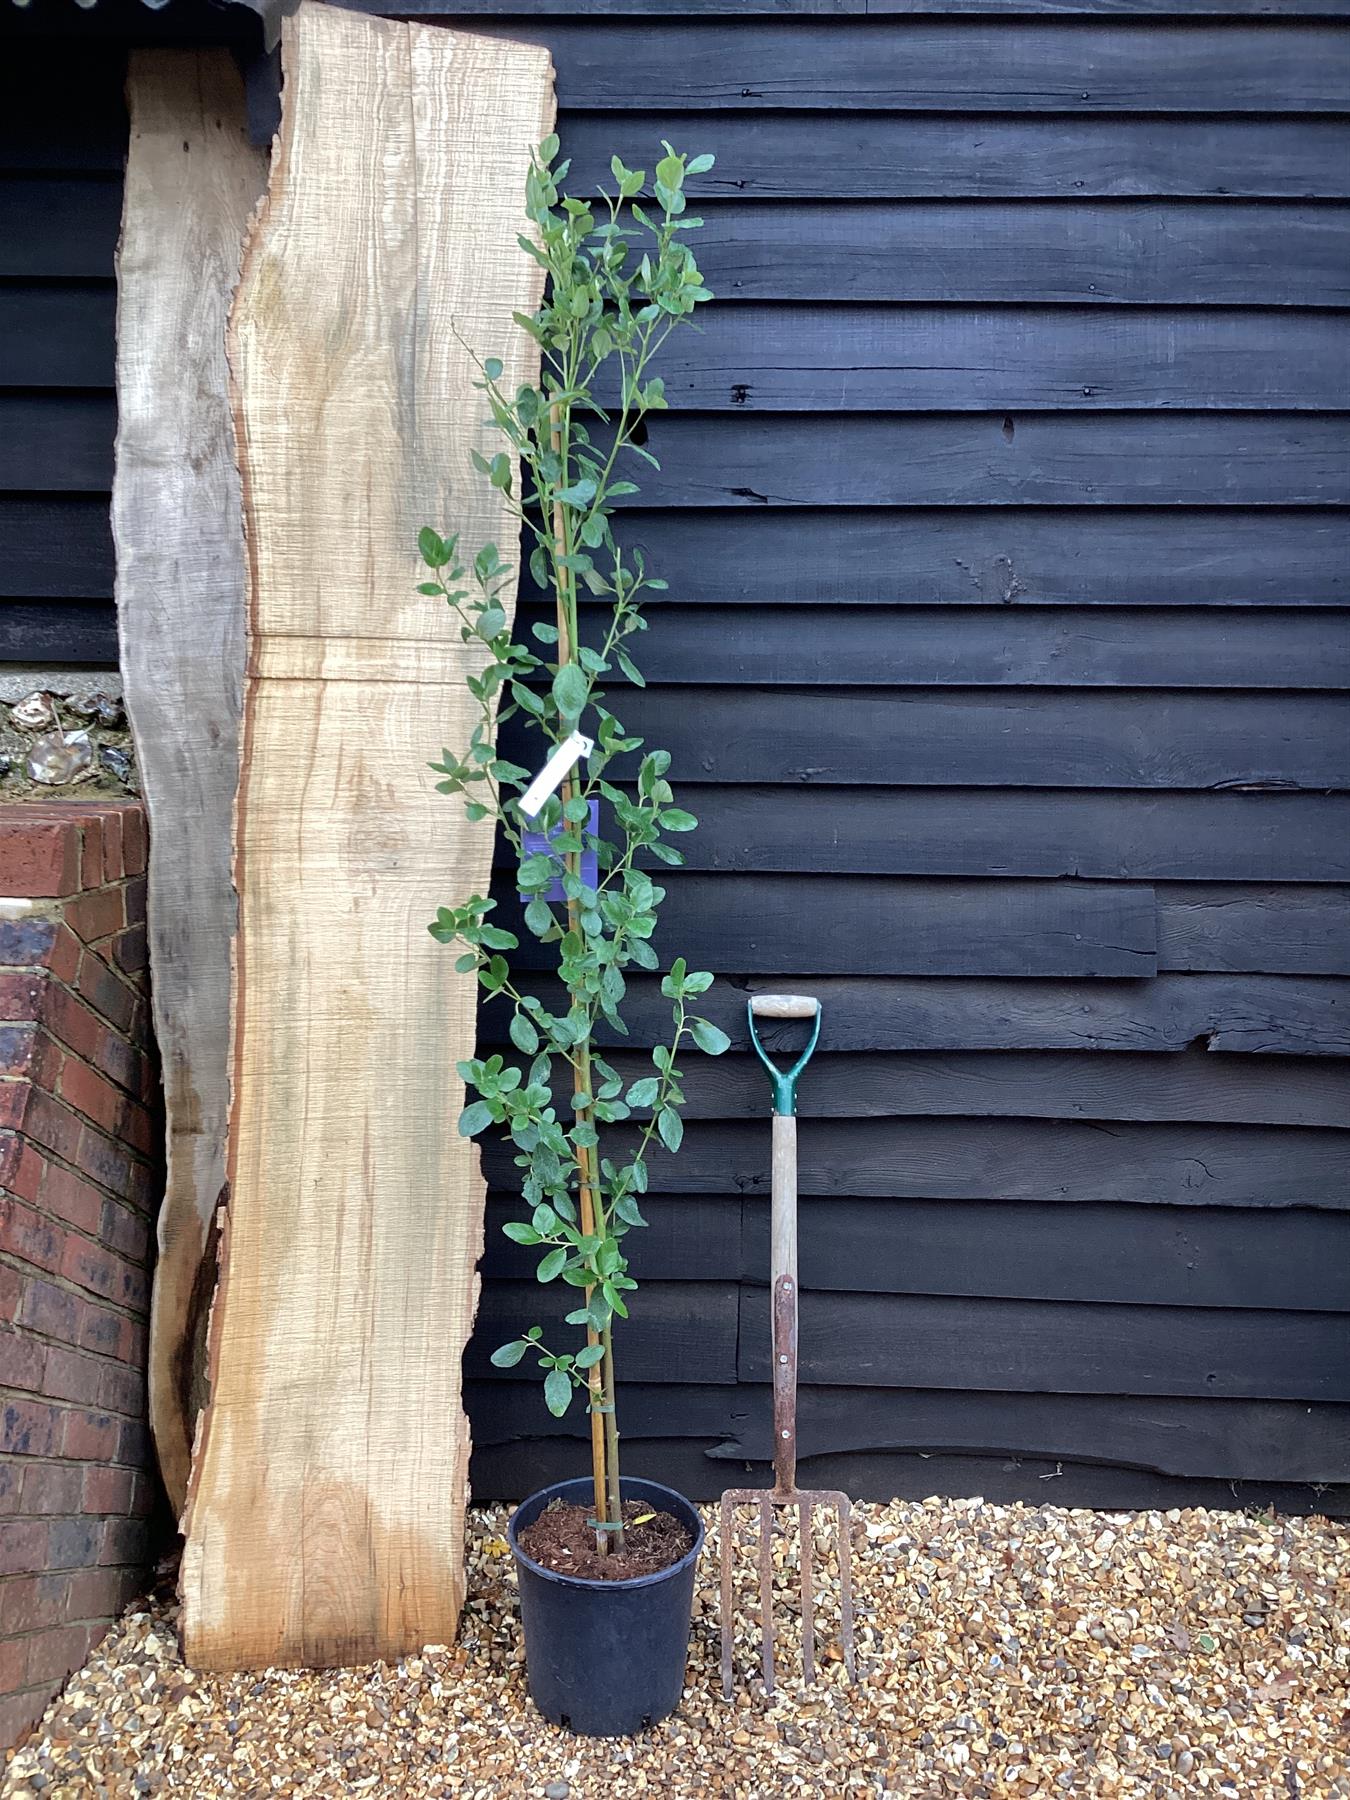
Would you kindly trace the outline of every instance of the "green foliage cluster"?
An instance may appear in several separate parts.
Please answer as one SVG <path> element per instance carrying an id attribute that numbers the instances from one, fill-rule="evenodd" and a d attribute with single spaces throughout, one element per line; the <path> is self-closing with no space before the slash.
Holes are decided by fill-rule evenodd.
<path id="1" fill-rule="evenodd" d="M 532 582 L 554 598 L 555 622 L 533 624 L 534 645 L 512 640 L 505 604 L 514 573 L 492 544 L 467 560 L 457 538 L 424 528 L 419 547 L 430 576 L 418 589 L 449 604 L 476 665 L 466 683 L 480 711 L 467 747 L 434 763 L 440 792 L 462 796 L 469 820 L 492 820 L 517 851 L 526 929 L 553 950 L 566 1004 L 556 1011 L 521 984 L 509 958 L 519 939 L 490 918 L 496 903 L 480 894 L 439 910 L 431 934 L 461 951 L 456 965 L 511 1008 L 508 1035 L 519 1059 L 496 1054 L 458 1067 L 473 1094 L 458 1123 L 466 1137 L 497 1127 L 513 1144 L 529 1218 L 506 1225 L 507 1236 L 540 1252 L 536 1276 L 579 1291 L 565 1322 L 587 1333 L 581 1349 L 549 1350 L 537 1325 L 492 1356 L 502 1368 L 536 1356 L 549 1409 L 560 1417 L 582 1387 L 592 1412 L 598 1530 L 619 1532 L 611 1329 L 636 1287 L 625 1251 L 626 1234 L 641 1226 L 651 1150 L 678 1151 L 683 1136 L 681 1055 L 691 1046 L 714 1056 L 727 1049 L 727 1036 L 693 1008 L 713 979 L 676 958 L 660 980 L 671 1014 L 670 1035 L 651 1052 L 651 1073 L 627 1084 L 594 1043 L 599 1026 L 627 1036 L 623 1010 L 629 971 L 659 971 L 652 939 L 665 892 L 649 871 L 685 860 L 674 840 L 698 822 L 674 802 L 667 751 L 647 748 L 610 709 L 602 682 L 615 677 L 644 686 L 631 643 L 646 627 L 641 597 L 665 586 L 614 540 L 614 506 L 639 490 L 623 472 L 636 462 L 659 466 L 645 443 L 644 420 L 667 406 L 661 379 L 649 371 L 667 338 L 709 298 L 687 237 L 702 222 L 686 213 L 684 180 L 711 167 L 713 158 L 666 152 L 655 168 L 655 206 L 640 202 L 647 176 L 612 159 L 615 190 L 594 205 L 561 192 L 568 168 L 551 136 L 532 158 L 526 205 L 535 233 L 518 241 L 548 275 L 542 306 L 514 322 L 540 346 L 540 382 L 505 390 L 500 359 L 481 361 L 479 385 L 508 448 L 472 461 L 522 527 Z M 541 758 L 579 728 L 595 740 L 594 754 L 529 823 L 517 804 L 533 773 L 497 754 L 496 726 L 517 714 L 541 737 Z M 527 853 L 526 828 L 551 833 L 551 854 Z M 585 880 L 584 855 L 595 854 L 596 881 Z M 560 875 L 564 901 L 545 897 Z M 592 802 L 599 802 L 600 831 L 591 830 Z"/>

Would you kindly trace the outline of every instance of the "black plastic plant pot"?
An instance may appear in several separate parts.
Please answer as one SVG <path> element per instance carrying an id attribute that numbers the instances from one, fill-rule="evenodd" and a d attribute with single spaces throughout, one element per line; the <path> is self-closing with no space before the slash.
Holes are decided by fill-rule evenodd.
<path id="1" fill-rule="evenodd" d="M 629 1737 L 671 1714 L 683 1692 L 696 1564 L 705 1536 L 698 1511 L 679 1493 L 649 1480 L 623 1478 L 623 1499 L 641 1501 L 673 1515 L 693 1533 L 692 1547 L 679 1561 L 656 1573 L 619 1581 L 583 1579 L 555 1573 L 532 1560 L 520 1547 L 519 1536 L 553 1500 L 590 1506 L 594 1495 L 591 1481 L 585 1478 L 553 1484 L 525 1500 L 510 1519 L 508 1534 L 518 1577 L 530 1696 L 540 1712 L 552 1722 L 584 1736 Z"/>

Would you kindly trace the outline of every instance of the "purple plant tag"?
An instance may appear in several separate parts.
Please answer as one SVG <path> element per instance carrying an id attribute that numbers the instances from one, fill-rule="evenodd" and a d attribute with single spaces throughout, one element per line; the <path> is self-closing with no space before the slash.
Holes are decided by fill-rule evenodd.
<path id="1" fill-rule="evenodd" d="M 536 854 L 553 854 L 561 870 L 562 856 L 551 853 L 550 842 L 564 829 L 561 821 L 548 832 L 526 830 L 523 837 L 523 852 L 526 857 Z M 583 884 L 593 888 L 598 886 L 598 864 L 594 847 L 583 850 L 580 861 L 580 873 Z M 540 893 L 545 902 L 564 902 L 566 898 L 560 874 Z M 592 799 L 589 803 L 590 811 L 586 829 L 592 838 L 599 833 L 599 811 L 598 800 Z"/>

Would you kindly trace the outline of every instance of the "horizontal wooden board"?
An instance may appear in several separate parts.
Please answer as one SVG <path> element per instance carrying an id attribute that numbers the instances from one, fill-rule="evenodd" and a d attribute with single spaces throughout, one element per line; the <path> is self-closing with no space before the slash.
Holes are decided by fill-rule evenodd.
<path id="1" fill-rule="evenodd" d="M 1350 1314 L 1350 1216 L 1302 1209 L 1285 1212 L 1189 1209 L 1179 1217 L 1162 1207 L 1011 1203 L 807 1199 L 800 1218 L 800 1270 L 804 1290 L 959 1296 Z M 746 1199 L 740 1280 L 765 1285 L 769 1268 L 768 1205 Z M 646 1269 L 646 1239 L 630 1240 L 635 1270 Z M 651 1273 L 665 1275 L 662 1262 Z"/>
<path id="2" fill-rule="evenodd" d="M 833 1118 L 937 1116 L 1249 1123 L 1350 1128 L 1350 1059 L 1327 1059 L 1315 1066 L 1290 1058 L 1227 1055 L 1201 1050 L 1165 1057 L 1141 1053 L 1072 1052 L 818 1053 L 798 1092 L 798 1112 L 802 1118 Z M 768 1104 L 766 1078 L 758 1059 L 740 1049 L 745 1040 L 744 1025 L 736 1035 L 737 1050 L 713 1059 L 690 1053 L 685 1069 L 686 1120 L 763 1118 Z M 627 1081 L 651 1073 L 646 1051 L 616 1052 L 609 1059 Z"/>
<path id="3" fill-rule="evenodd" d="M 113 591 L 113 552 L 108 496 L 37 496 L 0 493 L 0 594 L 28 600 L 111 600 Z"/>
<path id="4" fill-rule="evenodd" d="M 700 1002 L 702 1011 L 745 1048 L 747 993 L 804 987 L 822 1000 L 822 1051 L 872 1053 L 900 1050 L 1066 1050 L 1170 1054 L 1193 1047 L 1226 1052 L 1307 1057 L 1350 1056 L 1350 982 L 1334 978 L 1231 974 L 1160 974 L 1148 980 L 906 979 L 878 972 L 863 979 L 801 971 L 796 962 L 784 965 L 783 950 L 803 951 L 801 940 L 780 946 L 768 935 L 756 946 L 759 969 L 719 978 Z M 653 977 L 631 978 L 625 1008 L 631 1045 L 648 1047 L 668 1034 L 670 1010 Z M 505 1024 L 498 1009 L 487 1007 L 480 1014 L 480 1041 L 495 1048 L 504 1042 Z M 890 950 L 860 944 L 855 961 L 884 966 Z M 557 986 L 540 977 L 529 984 L 556 1008 L 561 996 Z M 707 957 L 693 957 L 691 965 L 721 961 L 711 939 Z M 791 1040 L 770 1023 L 765 1043 Z M 621 1048 L 624 1041 L 610 1034 L 606 1041 Z"/>
<path id="5" fill-rule="evenodd" d="M 1344 505 L 1350 501 L 1350 428 L 1336 415 L 1133 412 L 1106 420 L 1080 415 L 1012 412 L 910 417 L 862 415 L 661 416 L 649 427 L 647 447 L 662 463 L 659 473 L 629 458 L 639 495 L 621 502 L 624 508 L 884 508 L 923 505 Z"/>
<path id="6" fill-rule="evenodd" d="M 1350 1210 L 1350 1143 L 1343 1132 L 1260 1126 L 1117 1122 L 1084 1123 L 1031 1120 L 867 1119 L 806 1121 L 799 1134 L 800 1193 L 827 1197 L 1027 1200 L 1058 1203 L 1113 1202 L 1174 1208 L 1199 1206 L 1312 1207 L 1336 1211 Z M 653 1169 L 652 1191 L 706 1194 L 768 1193 L 768 1138 L 762 1123 L 693 1123 L 688 1127 L 678 1164 L 662 1156 Z M 489 1181 L 505 1187 L 512 1178 L 510 1150 L 494 1143 L 483 1150 Z M 626 1127 L 610 1140 L 621 1149 Z"/>
<path id="7" fill-rule="evenodd" d="M 1350 1481 L 1350 1407 L 1257 1400 L 1134 1399 L 1109 1395 L 1031 1395 L 805 1387 L 799 1394 L 799 1446 L 804 1458 L 875 1449 L 982 1452 L 1152 1469 L 1172 1476 L 1322 1482 Z M 744 1416 L 735 1436 L 707 1453 L 716 1460 L 772 1460 L 768 1389 L 743 1385 L 733 1403 Z M 1059 1504 L 1057 1483 L 1050 1496 Z"/>
<path id="8" fill-rule="evenodd" d="M 814 617 L 785 608 L 721 606 L 714 617 L 716 655 L 710 655 L 710 618 L 701 608 L 657 605 L 648 613 L 648 632 L 630 647 L 648 683 L 720 686 L 996 686 L 1296 689 L 1350 688 L 1350 614 L 1281 610 L 957 608 L 871 608 L 832 606 Z M 603 607 L 582 607 L 582 639 L 600 649 L 608 615 Z M 546 620 L 544 607 L 524 608 L 523 620 Z"/>
<path id="9" fill-rule="evenodd" d="M 1205 693 L 1185 697 L 1162 692 L 937 690 L 719 689 L 662 688 L 624 694 L 621 706 L 625 725 L 672 752 L 672 781 L 702 784 L 792 784 L 800 787 L 961 786 L 1156 789 L 1266 788 L 1323 790 L 1350 787 L 1350 710 L 1342 696 Z M 690 854 L 744 866 L 788 827 L 767 817 L 738 845 L 705 832 L 691 839 Z M 527 751 L 523 728 L 511 720 L 501 734 L 509 756 Z M 851 866 L 860 870 L 890 869 L 895 847 L 879 846 L 877 854 Z M 840 866 L 807 843 L 801 868 Z M 827 804 L 842 816 L 854 802 L 841 796 L 819 804 L 814 817 L 823 826 Z M 724 834 L 732 817 L 719 797 L 719 815 L 708 824 Z M 691 794 L 690 810 L 703 817 Z"/>
<path id="10" fill-rule="evenodd" d="M 0 277 L 108 277 L 119 233 L 122 198 L 121 183 L 111 171 L 107 175 L 0 176 Z"/>
<path id="11" fill-rule="evenodd" d="M 0 487 L 34 492 L 104 492 L 111 488 L 117 419 L 116 400 L 112 391 L 88 392 L 50 391 L 0 394 Z"/>
<path id="12" fill-rule="evenodd" d="M 1345 358 L 1342 321 L 1321 311 L 1193 310 L 1182 308 L 932 308 L 913 306 L 766 306 L 751 303 L 710 307 L 699 332 L 674 336 L 661 353 L 667 402 L 680 409 L 747 411 L 839 410 L 848 412 L 1033 410 L 1313 410 L 1350 406 L 1350 359 Z"/>
<path id="13" fill-rule="evenodd" d="M 821 1292 L 916 1294 L 1270 1310 L 1350 1312 L 1350 1216 L 1301 1208 L 1284 1211 L 1191 1208 L 1180 1216 L 1164 1207 L 993 1201 L 865 1200 L 807 1197 L 801 1204 L 799 1232 L 802 1287 Z M 624 1241 L 632 1272 L 642 1281 L 700 1281 L 710 1274 L 763 1286 L 769 1273 L 769 1208 L 764 1199 L 673 1194 L 646 1198 L 642 1207 L 649 1228 L 630 1233 Z M 530 1280 L 540 1255 L 501 1236 L 502 1223 L 530 1215 L 517 1197 L 492 1197 L 482 1272 L 487 1279 Z M 761 1115 L 766 1115 L 761 1077 Z"/>
<path id="14" fill-rule="evenodd" d="M 662 372 L 670 405 L 683 409 L 745 411 L 839 410 L 849 412 L 1035 410 L 1319 410 L 1350 405 L 1350 381 L 1337 318 L 1315 310 L 1266 314 L 1259 310 L 1084 308 L 932 308 L 908 306 L 771 307 L 739 303 L 709 309 L 702 331 L 673 338 L 662 354 Z M 0 384 L 107 388 L 112 380 L 113 298 L 111 283 L 15 283 L 0 288 Z"/>
<path id="15" fill-rule="evenodd" d="M 707 204 L 696 248 L 708 284 L 720 298 L 779 301 L 1043 302 L 1089 304 L 1339 305 L 1350 301 L 1350 226 L 1344 208 L 1252 203 L 910 203 L 876 201 L 771 205 L 732 202 Z M 0 277 L 107 277 L 118 232 L 121 185 L 108 174 L 0 177 Z"/>
<path id="16" fill-rule="evenodd" d="M 816 605 L 824 602 L 983 605 L 1333 605 L 1350 603 L 1350 528 L 1342 512 L 1148 508 L 1140 511 L 1018 507 L 1001 508 L 865 509 L 854 512 L 760 508 L 631 513 L 620 521 L 620 542 L 642 551 L 652 572 L 669 581 L 672 599 L 714 604 Z"/>
<path id="17" fill-rule="evenodd" d="M 67 33 L 57 55 L 52 44 L 7 42 L 0 72 L 0 167 L 8 171 L 97 171 L 120 177 L 127 149 L 128 125 L 124 101 L 125 55 L 106 45 L 95 47 Z M 5 20 L 11 29 L 18 20 Z"/>
<path id="18" fill-rule="evenodd" d="M 783 115 L 714 113 L 692 119 L 675 111 L 639 110 L 565 114 L 560 122 L 564 153 L 572 157 L 572 186 L 585 193 L 612 187 L 610 156 L 617 151 L 630 167 L 650 170 L 660 140 L 718 158 L 712 171 L 689 182 L 691 196 L 734 199 L 1041 198 L 1344 198 L 1350 195 L 1350 126 L 1340 119 L 1187 117 L 1143 118 L 984 115 L 971 117 L 819 111 L 806 122 Z"/>
<path id="19" fill-rule="evenodd" d="M 1194 886 L 1158 890 L 1159 965 L 1170 970 L 1242 971 L 1264 973 L 1350 974 L 1350 933 L 1347 929 L 1347 894 L 1344 889 Z"/>
<path id="20" fill-rule="evenodd" d="M 1343 208 L 1268 203 L 992 202 L 802 202 L 784 205 L 727 201 L 706 204 L 696 246 L 706 283 L 719 298 L 762 301 L 868 301 L 1267 306 L 1344 304 L 1350 300 L 1350 222 Z M 51 252 L 40 243 L 31 254 L 35 262 L 74 256 L 53 222 Z M 64 267 L 33 267 L 33 273 L 63 273 Z"/>
<path id="21" fill-rule="evenodd" d="M 861 111 L 1126 112 L 1316 113 L 1350 110 L 1343 37 L 1335 27 L 1270 28 L 1261 24 L 1197 24 L 1182 33 L 1108 22 L 1071 26 L 1039 21 L 851 21 L 842 29 L 818 23 L 673 24 L 658 31 L 636 20 L 598 25 L 572 20 L 541 23 L 516 18 L 511 34 L 549 46 L 557 69 L 559 107 L 627 110 L 638 92 L 655 108 L 686 110 L 848 109 Z"/>
<path id="22" fill-rule="evenodd" d="M 1328 1314 L 1087 1305 L 1069 1303 L 802 1293 L 800 1312 L 800 1368 L 805 1384 L 1069 1393 L 1101 1393 L 1344 1402 L 1350 1399 L 1350 1317 Z M 739 1372 L 741 1380 L 766 1381 L 770 1372 L 768 1290 L 741 1289 Z"/>
<path id="23" fill-rule="evenodd" d="M 929 881 L 916 879 L 891 883 L 874 891 L 882 905 L 872 907 L 873 925 L 882 933 L 889 973 L 1143 977 L 1155 973 L 1155 905 L 1151 887 L 1076 882 Z M 718 887 L 683 891 L 698 925 L 681 936 L 681 950 L 704 966 L 734 967 L 727 956 L 744 942 L 738 935 L 721 941 L 719 933 L 740 918 L 747 937 L 759 934 L 772 943 L 773 919 L 756 922 L 736 909 L 748 892 L 718 876 Z M 864 924 L 857 916 L 846 925 L 830 910 L 828 887 L 817 890 L 814 923 L 825 939 L 811 957 L 829 972 L 860 972 L 837 967 L 857 959 L 858 951 L 848 938 Z M 543 953 L 521 948 L 527 965 Z M 787 868 L 808 868 L 803 846 L 802 859 Z M 791 904 L 794 890 L 789 882 L 783 898 Z M 787 946 L 779 944 L 779 969 Z"/>
<path id="24" fill-rule="evenodd" d="M 650 1283 L 643 1287 L 641 1310 L 635 1309 L 624 1331 L 624 1377 L 635 1382 L 660 1380 L 675 1367 L 687 1383 L 725 1383 L 736 1379 L 737 1288 L 729 1281 L 706 1280 L 700 1283 Z M 529 1358 L 512 1370 L 496 1371 L 488 1360 L 493 1349 L 537 1323 L 546 1327 L 546 1341 L 555 1342 L 572 1331 L 560 1321 L 579 1302 L 578 1291 L 559 1282 L 542 1287 L 536 1282 L 488 1282 L 484 1284 L 477 1311 L 474 1333 L 463 1359 L 467 1378 L 535 1382 L 541 1377 Z"/>
<path id="25" fill-rule="evenodd" d="M 111 601 L 24 602 L 13 598 L 0 600 L 0 661 L 66 663 L 115 669 L 119 660 L 115 612 Z"/>
<path id="26" fill-rule="evenodd" d="M 640 0 L 594 0 L 586 0 L 586 16 L 645 16 L 669 19 L 766 14 L 842 18 L 863 15 L 1002 15 L 1009 11 L 1004 0 Z M 1332 18 L 1350 15 L 1350 0 L 1018 0 L 1016 13 L 1029 16 L 1190 18 L 1212 15 L 1239 18 Z M 445 0 L 346 0 L 362 11 L 378 15 L 446 19 Z M 484 17 L 521 14 L 523 0 L 458 0 L 452 17 L 481 21 Z M 529 13 L 538 16 L 577 16 L 579 0 L 530 0 Z"/>

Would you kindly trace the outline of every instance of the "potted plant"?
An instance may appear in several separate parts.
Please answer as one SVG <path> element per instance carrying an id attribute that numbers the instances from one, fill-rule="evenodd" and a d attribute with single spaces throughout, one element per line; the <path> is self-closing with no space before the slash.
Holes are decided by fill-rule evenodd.
<path id="1" fill-rule="evenodd" d="M 537 236 L 518 240 L 548 273 L 540 310 L 514 319 L 541 347 L 540 383 L 505 392 L 496 358 L 477 365 L 493 422 L 512 449 L 472 459 L 521 523 L 533 583 L 553 598 L 553 619 L 532 625 L 536 648 L 512 639 L 501 599 L 512 572 L 493 544 L 462 553 L 457 537 L 424 528 L 419 547 L 430 574 L 419 590 L 449 603 L 476 664 L 466 682 L 481 711 L 467 748 L 434 764 L 440 791 L 463 796 L 470 820 L 492 819 L 516 851 L 525 929 L 551 950 L 564 1004 L 553 1012 L 511 964 L 519 939 L 491 918 L 496 902 L 477 894 L 441 909 L 429 929 L 509 1012 L 506 1031 L 514 1051 L 458 1065 L 472 1097 L 458 1124 L 469 1138 L 495 1127 L 513 1146 L 527 1216 L 504 1227 L 513 1241 L 538 1251 L 538 1281 L 570 1289 L 572 1345 L 535 1325 L 491 1357 L 503 1369 L 532 1356 L 544 1372 L 544 1403 L 559 1417 L 580 1396 L 590 1413 L 591 1475 L 537 1492 L 515 1512 L 508 1530 L 520 1584 L 530 1692 L 543 1714 L 586 1735 L 626 1735 L 674 1710 L 682 1689 L 701 1524 L 696 1508 L 671 1489 L 620 1476 L 613 1334 L 637 1287 L 626 1252 L 627 1234 L 641 1228 L 650 1154 L 681 1148 L 681 1056 L 691 1046 L 717 1056 L 728 1038 L 696 1010 L 713 977 L 675 958 L 661 976 L 672 1022 L 642 1078 L 626 1083 L 596 1044 L 601 1028 L 622 1035 L 627 972 L 660 970 L 651 941 L 664 891 L 649 871 L 685 860 L 671 840 L 697 823 L 674 803 L 665 751 L 645 747 L 608 708 L 600 683 L 613 676 L 644 685 L 629 648 L 643 628 L 642 597 L 665 586 L 616 543 L 611 526 L 615 502 L 638 491 L 627 475 L 634 460 L 657 466 L 642 442 L 646 415 L 665 408 L 662 381 L 649 371 L 667 337 L 709 299 L 691 249 L 683 183 L 714 161 L 665 150 L 655 169 L 654 206 L 638 202 L 647 178 L 613 158 L 614 191 L 595 204 L 559 192 L 568 168 L 550 136 L 532 159 L 526 206 Z M 544 778 L 498 754 L 493 714 L 538 734 Z"/>

